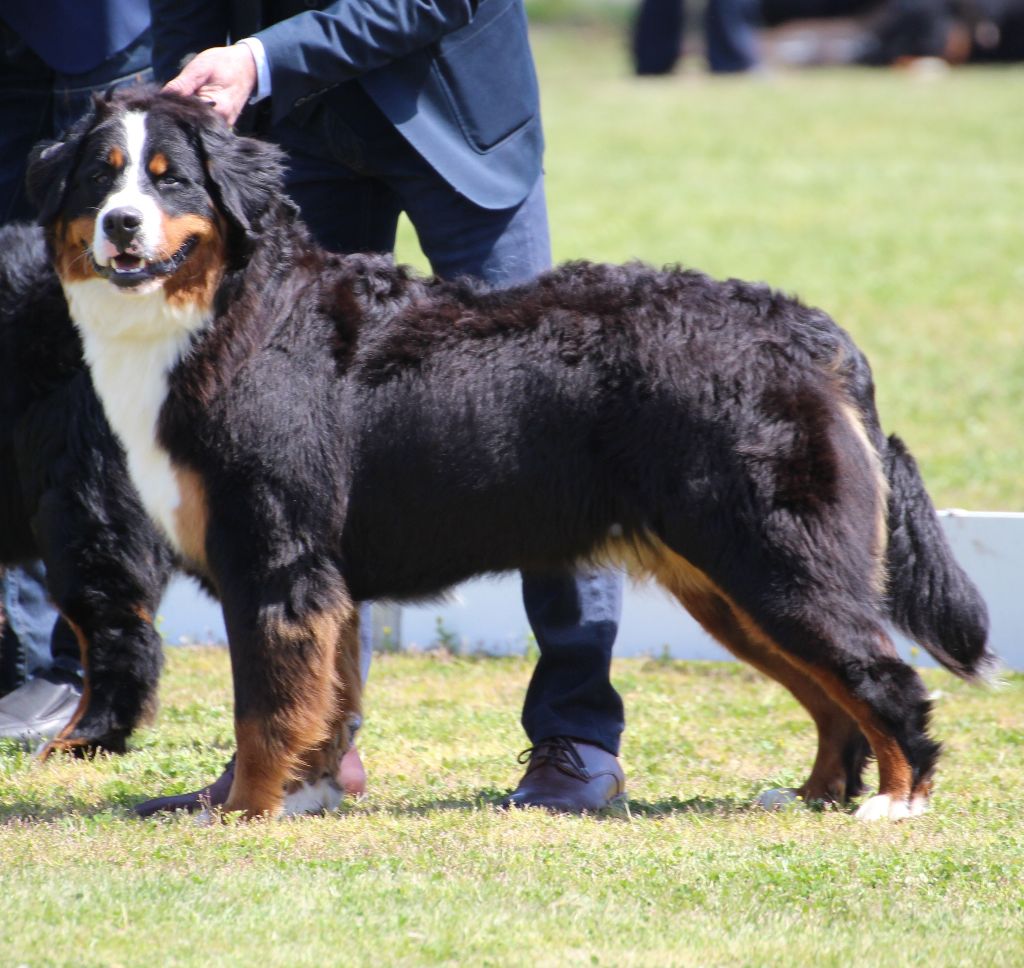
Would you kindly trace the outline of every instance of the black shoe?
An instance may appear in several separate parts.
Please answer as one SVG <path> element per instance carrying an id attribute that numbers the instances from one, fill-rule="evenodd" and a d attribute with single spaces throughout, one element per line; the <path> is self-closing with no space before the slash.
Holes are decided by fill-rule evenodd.
<path id="1" fill-rule="evenodd" d="M 498 804 L 502 807 L 524 807 L 535 806 L 562 813 L 578 813 L 602 810 L 625 800 L 625 778 L 617 757 L 598 746 L 564 737 L 552 737 L 525 751 L 521 758 L 528 756 L 527 769 L 515 791 Z"/>
<path id="2" fill-rule="evenodd" d="M 15 740 L 29 749 L 54 738 L 70 720 L 77 707 L 83 691 L 82 679 L 53 669 L 35 677 L 0 699 L 0 740 Z"/>

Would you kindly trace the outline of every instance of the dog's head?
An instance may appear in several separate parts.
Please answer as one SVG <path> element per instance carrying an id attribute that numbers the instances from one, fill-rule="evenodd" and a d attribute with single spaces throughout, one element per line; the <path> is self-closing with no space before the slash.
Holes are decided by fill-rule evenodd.
<path id="1" fill-rule="evenodd" d="M 163 287 L 169 298 L 208 298 L 227 261 L 241 259 L 266 229 L 270 215 L 282 206 L 282 157 L 279 149 L 257 140 L 235 136 L 207 105 L 194 99 L 137 89 L 94 101 L 91 111 L 59 141 L 37 145 L 29 164 L 28 189 L 47 231 L 58 273 L 65 284 L 101 278 L 123 293 L 149 293 Z"/>

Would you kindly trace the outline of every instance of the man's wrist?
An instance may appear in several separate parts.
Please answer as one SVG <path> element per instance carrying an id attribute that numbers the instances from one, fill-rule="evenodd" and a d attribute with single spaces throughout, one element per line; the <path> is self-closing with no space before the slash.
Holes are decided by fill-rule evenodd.
<path id="1" fill-rule="evenodd" d="M 271 82 L 269 64 L 263 44 L 258 38 L 248 37 L 238 41 L 235 46 L 243 46 L 248 50 L 253 60 L 256 71 L 256 83 L 249 99 L 250 105 L 271 96 Z"/>

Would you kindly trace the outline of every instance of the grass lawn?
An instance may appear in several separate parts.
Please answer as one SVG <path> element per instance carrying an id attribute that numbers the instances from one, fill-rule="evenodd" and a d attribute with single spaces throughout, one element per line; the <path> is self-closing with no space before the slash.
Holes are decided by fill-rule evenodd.
<path id="1" fill-rule="evenodd" d="M 993 693 L 969 688 L 938 671 L 925 676 L 938 695 L 935 732 L 947 743 L 933 812 L 914 823 L 859 825 L 846 813 L 796 809 L 770 816 L 747 806 L 760 789 L 801 782 L 812 758 L 813 729 L 788 694 L 736 665 L 622 660 L 614 671 L 630 716 L 624 751 L 632 798 L 629 810 L 602 819 L 497 812 L 488 804 L 519 776 L 512 754 L 524 744 L 516 719 L 531 666 L 526 661 L 384 656 L 374 665 L 363 744 L 373 795 L 336 816 L 308 821 L 201 828 L 184 818 L 144 823 L 129 819 L 127 807 L 147 795 L 192 788 L 215 776 L 233 747 L 226 654 L 222 650 L 170 649 L 158 723 L 138 735 L 130 756 L 36 765 L 10 746 L 0 749 L 0 965 L 718 965 L 1021 965 L 1024 950 L 1024 676 Z M 903 73 L 828 72 L 716 81 L 697 74 L 640 82 L 628 76 L 621 37 L 605 30 L 577 28 L 536 33 L 548 136 L 548 184 L 556 257 L 685 262 L 716 274 L 765 279 L 829 309 L 871 355 L 884 423 L 902 433 L 916 452 L 939 505 L 1024 510 L 1024 225 L 1020 127 L 1021 75 L 1012 71 L 963 71 L 928 81 Z M 408 227 L 399 255 L 419 261 Z"/>
<path id="2" fill-rule="evenodd" d="M 760 789 L 802 781 L 813 752 L 813 729 L 787 693 L 736 664 L 621 660 L 613 672 L 631 714 L 623 754 L 630 781 L 631 809 L 605 818 L 554 817 L 534 811 L 505 815 L 488 804 L 519 775 L 511 754 L 523 744 L 515 719 L 531 666 L 526 660 L 383 656 L 375 664 L 363 750 L 371 775 L 372 797 L 329 818 L 202 829 L 186 818 L 138 823 L 125 810 L 145 794 L 191 788 L 212 777 L 232 750 L 227 660 L 223 649 L 171 649 L 158 726 L 140 733 L 130 756 L 37 766 L 9 749 L 0 758 L 0 837 L 5 928 L 0 933 L 0 965 L 418 965 L 1020 965 L 1024 946 L 1024 676 L 997 693 L 971 689 L 939 671 L 925 676 L 939 696 L 935 730 L 948 743 L 933 812 L 913 823 L 864 825 L 844 812 L 763 813 L 748 806 Z"/>

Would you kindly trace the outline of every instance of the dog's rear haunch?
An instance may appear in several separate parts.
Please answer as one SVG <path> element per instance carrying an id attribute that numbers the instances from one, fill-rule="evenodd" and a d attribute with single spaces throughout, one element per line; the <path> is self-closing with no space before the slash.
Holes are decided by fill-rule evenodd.
<path id="1" fill-rule="evenodd" d="M 859 815 L 901 818 L 925 808 L 940 746 L 928 736 L 929 701 L 919 676 L 898 658 L 885 629 L 891 619 L 958 676 L 976 677 L 989 667 L 984 604 L 950 554 L 916 468 L 899 441 L 880 432 L 869 368 L 849 337 L 824 314 L 761 286 L 679 270 L 569 263 L 530 284 L 503 291 L 416 278 L 381 257 L 328 255 L 315 247 L 281 194 L 280 155 L 274 147 L 232 135 L 201 103 L 135 93 L 104 104 L 63 143 L 39 151 L 30 176 L 92 373 L 144 501 L 182 554 L 209 577 L 224 605 L 233 665 L 238 763 L 227 809 L 254 815 L 279 812 L 287 783 L 328 777 L 345 742 L 344 723 L 359 697 L 353 659 L 354 603 L 368 599 L 421 599 L 480 572 L 561 567 L 583 560 L 616 560 L 664 585 L 728 650 L 787 687 L 809 712 L 818 729 L 818 753 L 801 796 L 838 802 L 860 793 L 867 756 L 878 758 L 880 786 Z M 138 226 L 131 239 L 108 236 L 109 213 L 130 203 Z"/>

